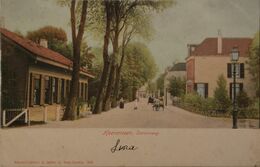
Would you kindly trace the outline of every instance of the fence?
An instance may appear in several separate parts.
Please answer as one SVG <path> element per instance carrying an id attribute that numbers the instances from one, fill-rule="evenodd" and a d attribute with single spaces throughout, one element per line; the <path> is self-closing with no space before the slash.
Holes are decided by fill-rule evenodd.
<path id="1" fill-rule="evenodd" d="M 28 109 L 6 109 L 4 110 L 3 111 L 3 127 L 7 127 L 9 126 L 16 121 L 18 121 L 26 123 L 29 125 L 30 125 L 30 121 L 29 116 L 30 118 L 30 113 Z"/>

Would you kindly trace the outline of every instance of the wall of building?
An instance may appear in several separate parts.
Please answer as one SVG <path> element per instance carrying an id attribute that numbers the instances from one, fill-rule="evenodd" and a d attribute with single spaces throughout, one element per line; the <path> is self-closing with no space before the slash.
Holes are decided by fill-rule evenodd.
<path id="1" fill-rule="evenodd" d="M 195 61 L 194 56 L 190 56 L 190 58 L 189 56 L 186 62 L 187 79 L 186 84 L 186 93 L 189 93 L 193 91 L 193 86 L 195 75 L 194 69 L 195 67 Z"/>
<path id="2" fill-rule="evenodd" d="M 2 54 L 1 60 L 2 80 L 2 107 L 5 108 L 16 108 L 25 107 L 26 105 L 26 98 L 27 82 L 26 77 L 28 69 L 28 59 L 26 53 L 20 48 L 14 45 L 13 44 L 12 42 L 7 39 L 3 37 L 2 44 L 1 42 Z"/>
<path id="3" fill-rule="evenodd" d="M 41 90 L 40 105 L 47 104 L 58 103 L 64 103 L 65 101 L 68 97 L 69 86 L 71 78 L 71 74 L 70 72 L 63 69 L 61 69 L 53 67 L 48 67 L 51 66 L 46 64 L 39 62 L 35 64 L 30 64 L 28 73 L 31 76 L 29 80 L 33 77 L 33 78 L 38 77 L 41 79 Z M 51 100 L 47 103 L 44 101 L 45 97 L 44 90 L 45 92 L 45 84 L 44 79 L 45 77 L 54 78 L 58 79 L 57 80 L 57 92 L 58 92 L 56 103 L 53 98 L 55 97 L 50 97 Z M 83 101 L 87 101 L 88 93 L 88 81 L 87 77 L 80 77 L 79 92 L 79 98 L 83 100 Z M 32 92 L 33 87 L 32 82 L 29 82 L 30 84 L 27 90 L 28 94 L 27 100 L 28 98 L 28 106 L 33 106 L 31 99 L 33 98 L 33 95 L 29 92 Z M 62 85 L 61 87 L 62 82 L 64 82 L 64 87 L 62 90 Z"/>
<path id="4" fill-rule="evenodd" d="M 195 66 L 194 70 L 195 78 L 194 82 L 197 83 L 208 83 L 208 94 L 209 98 L 214 96 L 214 91 L 217 86 L 217 82 L 218 78 L 221 74 L 223 74 L 227 81 L 227 89 L 229 92 L 229 83 L 232 83 L 232 78 L 228 78 L 227 75 L 227 63 L 231 63 L 229 54 L 225 56 L 221 55 L 214 55 L 210 56 L 198 56 L 194 57 L 195 59 Z M 246 62 L 248 59 L 248 57 L 240 57 L 239 59 L 239 63 L 244 63 L 245 68 L 244 77 L 245 78 L 238 78 L 237 81 L 239 83 L 243 83 L 243 90 L 251 97 L 255 96 L 255 89 L 253 84 L 251 80 L 251 76 L 248 71 L 248 65 Z"/>

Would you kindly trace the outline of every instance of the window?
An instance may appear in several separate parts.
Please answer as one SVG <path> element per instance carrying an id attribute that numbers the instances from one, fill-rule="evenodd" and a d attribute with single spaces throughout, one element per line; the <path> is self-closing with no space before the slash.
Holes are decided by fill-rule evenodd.
<path id="1" fill-rule="evenodd" d="M 34 78 L 34 82 L 33 97 L 33 104 L 35 105 L 39 105 L 40 103 L 40 79 L 38 78 Z"/>
<path id="2" fill-rule="evenodd" d="M 70 96 L 69 95 L 70 87 L 70 81 L 68 80 L 66 80 L 66 97 Z"/>
<path id="3" fill-rule="evenodd" d="M 53 78 L 52 81 L 52 86 L 53 100 L 54 103 L 57 103 L 58 93 L 58 79 L 57 78 Z"/>
<path id="4" fill-rule="evenodd" d="M 85 84 L 85 101 L 88 101 L 88 84 Z"/>
<path id="5" fill-rule="evenodd" d="M 50 88 L 51 90 L 50 83 L 50 78 L 49 77 L 45 77 L 45 81 L 44 79 L 45 85 L 45 104 L 49 104 L 50 102 L 50 90 L 51 92 Z"/>
<path id="6" fill-rule="evenodd" d="M 194 88 L 195 90 L 198 94 L 199 95 L 205 98 L 209 97 L 208 96 L 208 83 L 195 83 Z"/>
<path id="7" fill-rule="evenodd" d="M 65 81 L 63 78 L 61 81 L 61 101 L 63 104 L 65 97 Z"/>
<path id="8" fill-rule="evenodd" d="M 236 96 L 238 96 L 239 92 L 243 90 L 243 84 L 241 83 L 236 83 L 236 86 L 234 83 L 230 83 L 230 98 L 233 99 L 234 97 L 234 90 L 233 92 L 235 86 L 236 93 Z"/>
<path id="9" fill-rule="evenodd" d="M 239 63 L 241 64 L 237 63 L 239 64 L 235 64 L 228 63 L 227 72 L 228 76 L 227 74 L 228 78 L 232 78 L 233 76 L 234 69 L 234 65 L 235 65 L 236 77 L 237 78 L 244 78 L 244 63 Z"/>
<path id="10" fill-rule="evenodd" d="M 81 83 L 81 98 L 84 99 L 84 83 Z"/>

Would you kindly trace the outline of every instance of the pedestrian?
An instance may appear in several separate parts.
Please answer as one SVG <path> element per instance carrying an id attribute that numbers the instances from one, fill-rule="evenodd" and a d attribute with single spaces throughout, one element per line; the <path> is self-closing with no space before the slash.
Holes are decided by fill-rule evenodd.
<path id="1" fill-rule="evenodd" d="M 136 97 L 135 101 L 134 110 L 137 110 L 138 108 L 138 99 Z"/>
<path id="2" fill-rule="evenodd" d="M 120 108 L 123 109 L 124 107 L 124 100 L 122 96 L 119 103 L 120 104 Z"/>

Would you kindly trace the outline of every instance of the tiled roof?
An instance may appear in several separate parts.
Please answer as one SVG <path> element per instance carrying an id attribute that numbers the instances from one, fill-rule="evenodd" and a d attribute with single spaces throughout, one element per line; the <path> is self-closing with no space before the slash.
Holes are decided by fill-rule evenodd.
<path id="1" fill-rule="evenodd" d="M 44 47 L 28 39 L 22 37 L 6 29 L 2 28 L 0 28 L 1 35 L 2 35 L 11 40 L 15 43 L 20 46 L 37 56 L 59 63 L 68 67 L 72 67 L 73 64 L 72 61 L 59 53 L 52 50 Z M 82 69 L 80 70 L 88 75 L 92 75 L 86 69 Z"/>
<path id="2" fill-rule="evenodd" d="M 186 63 L 178 63 L 174 65 L 171 69 L 171 71 L 186 71 Z"/>
<path id="3" fill-rule="evenodd" d="M 252 41 L 252 39 L 250 38 L 222 38 L 222 51 L 221 55 L 229 55 L 233 47 L 238 47 L 239 53 L 240 51 L 240 56 L 247 56 L 249 51 L 249 47 Z M 195 47 L 195 50 L 191 52 L 191 55 L 202 55 L 200 56 L 207 55 L 217 55 L 217 38 L 206 38 L 203 42 Z"/>

